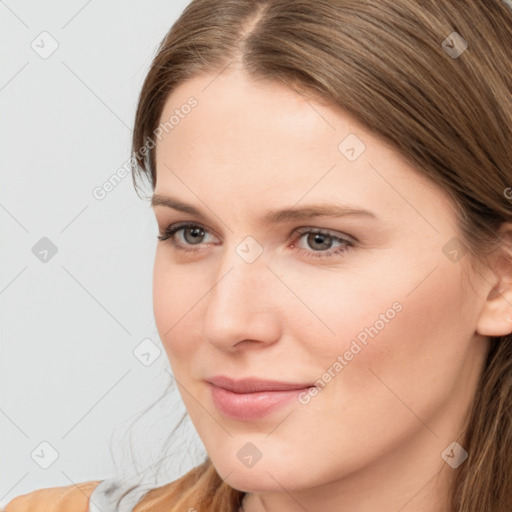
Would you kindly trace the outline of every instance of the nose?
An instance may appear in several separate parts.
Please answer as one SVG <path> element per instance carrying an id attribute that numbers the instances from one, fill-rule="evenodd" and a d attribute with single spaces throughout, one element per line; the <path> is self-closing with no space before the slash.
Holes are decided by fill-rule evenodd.
<path id="1" fill-rule="evenodd" d="M 205 312 L 202 317 L 202 333 L 205 341 L 224 351 L 236 351 L 242 348 L 263 348 L 276 342 L 281 337 L 281 322 L 280 313 L 283 309 L 279 302 L 283 297 L 282 284 L 267 266 L 263 255 L 251 263 L 245 261 L 234 251 L 227 251 L 215 277 L 215 281 L 212 288 L 205 298 Z"/>

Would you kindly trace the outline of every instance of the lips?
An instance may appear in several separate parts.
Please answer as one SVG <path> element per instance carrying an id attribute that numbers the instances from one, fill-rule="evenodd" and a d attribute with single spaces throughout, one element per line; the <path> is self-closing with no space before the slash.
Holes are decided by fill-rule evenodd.
<path id="1" fill-rule="evenodd" d="M 249 393 L 265 391 L 279 391 L 302 390 L 314 386 L 314 383 L 291 383 L 273 380 L 266 380 L 254 378 L 246 378 L 237 380 L 224 376 L 216 376 L 205 380 L 217 387 L 223 388 L 236 393 Z"/>
<path id="2" fill-rule="evenodd" d="M 314 386 L 309 383 L 292 383 L 252 378 L 248 378 L 237 380 L 222 376 L 207 379 L 210 386 L 211 394 L 214 405 L 222 414 L 230 418 L 245 421 L 256 420 L 292 402 L 297 400 L 299 394 Z"/>

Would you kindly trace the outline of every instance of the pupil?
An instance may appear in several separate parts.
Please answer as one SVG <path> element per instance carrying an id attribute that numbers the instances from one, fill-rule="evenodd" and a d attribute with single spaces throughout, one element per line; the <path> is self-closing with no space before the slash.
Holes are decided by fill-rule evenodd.
<path id="1" fill-rule="evenodd" d="M 197 242 L 198 237 L 202 236 L 204 233 L 202 229 L 200 228 L 189 228 L 189 229 L 185 231 L 186 234 L 188 230 L 191 233 L 193 238 L 192 239 L 193 243 L 195 241 Z"/>
<path id="2" fill-rule="evenodd" d="M 323 241 L 324 245 L 324 246 L 319 249 L 325 249 L 329 247 L 329 242 L 331 238 L 330 236 L 321 234 L 319 233 L 314 233 L 312 234 L 313 240 L 313 242 L 316 243 L 322 244 Z"/>

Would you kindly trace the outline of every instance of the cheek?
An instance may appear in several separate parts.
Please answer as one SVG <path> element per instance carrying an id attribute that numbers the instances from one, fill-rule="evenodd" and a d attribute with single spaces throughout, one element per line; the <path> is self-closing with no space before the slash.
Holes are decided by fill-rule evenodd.
<path id="1" fill-rule="evenodd" d="M 432 254 L 412 259 L 408 253 L 400 257 L 393 253 L 388 260 L 381 259 L 379 265 L 366 265 L 364 273 L 347 267 L 342 274 L 327 279 L 317 272 L 314 277 L 298 276 L 294 282 L 294 290 L 311 311 L 298 304 L 287 306 L 288 327 L 294 330 L 291 337 L 300 345 L 315 369 L 314 377 L 319 378 L 330 368 L 332 373 L 342 375 L 328 392 L 369 397 L 387 384 L 400 396 L 415 398 L 430 394 L 434 400 L 451 389 L 464 363 L 464 353 L 469 350 L 472 332 L 470 319 L 474 308 L 469 292 L 462 290 L 462 270 L 445 258 L 440 259 Z"/>
<path id="2" fill-rule="evenodd" d="M 196 286 L 192 285 L 189 273 L 183 271 L 177 266 L 170 263 L 165 249 L 158 248 L 156 253 L 153 272 L 153 310 L 155 321 L 159 335 L 172 367 L 181 358 L 190 358 L 195 348 L 190 335 L 190 327 L 194 325 L 189 323 L 194 314 L 194 305 L 198 305 L 202 295 Z M 186 343 L 183 342 L 183 336 L 187 336 Z"/>
<path id="3" fill-rule="evenodd" d="M 374 287 L 371 307 L 366 307 L 359 297 L 353 306 L 353 317 L 358 320 L 349 322 L 351 336 L 342 339 L 343 348 L 348 349 L 353 339 L 362 349 L 343 370 L 345 377 L 337 385 L 340 393 L 349 391 L 353 396 L 370 400 L 375 396 L 403 402 L 413 409 L 420 417 L 429 417 L 449 396 L 463 370 L 471 340 L 471 323 L 467 321 L 471 302 L 460 286 L 461 277 L 457 269 L 442 264 L 417 288 L 409 286 L 406 267 L 402 271 L 402 280 L 395 282 L 394 287 Z M 388 323 L 376 321 L 394 301 L 399 301 L 401 308 Z M 363 333 L 367 344 L 359 343 L 359 337 Z M 355 310 L 359 307 L 365 311 L 364 318 Z M 417 282 L 421 281 L 416 273 Z"/>

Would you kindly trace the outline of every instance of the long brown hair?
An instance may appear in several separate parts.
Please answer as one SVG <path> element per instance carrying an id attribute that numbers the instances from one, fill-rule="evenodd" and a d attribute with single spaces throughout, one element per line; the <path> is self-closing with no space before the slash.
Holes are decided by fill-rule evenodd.
<path id="1" fill-rule="evenodd" d="M 146 178 L 153 189 L 156 183 L 155 144 L 164 103 L 178 85 L 201 73 L 220 73 L 232 60 L 240 60 L 247 73 L 255 79 L 283 82 L 304 96 L 342 109 L 379 137 L 388 142 L 417 169 L 451 195 L 457 213 L 461 240 L 477 263 L 504 241 L 496 233 L 501 224 L 512 220 L 511 202 L 504 191 L 512 184 L 512 9 L 506 0 L 192 0 L 161 43 L 143 85 L 136 113 L 132 147 L 133 181 L 137 191 L 139 178 Z M 468 412 L 462 444 L 470 456 L 457 470 L 451 498 L 452 512 L 510 512 L 512 508 L 512 468 L 510 450 L 512 443 L 512 335 L 491 338 L 491 346 L 472 406 Z M 175 482 L 149 492 L 136 511 L 154 510 L 181 511 L 190 509 L 236 511 L 244 493 L 230 487 L 221 479 L 207 456 L 206 461 Z M 454 42 L 459 35 L 468 43 L 467 49 Z M 459 54 L 450 54 L 449 48 L 459 50 Z"/>

